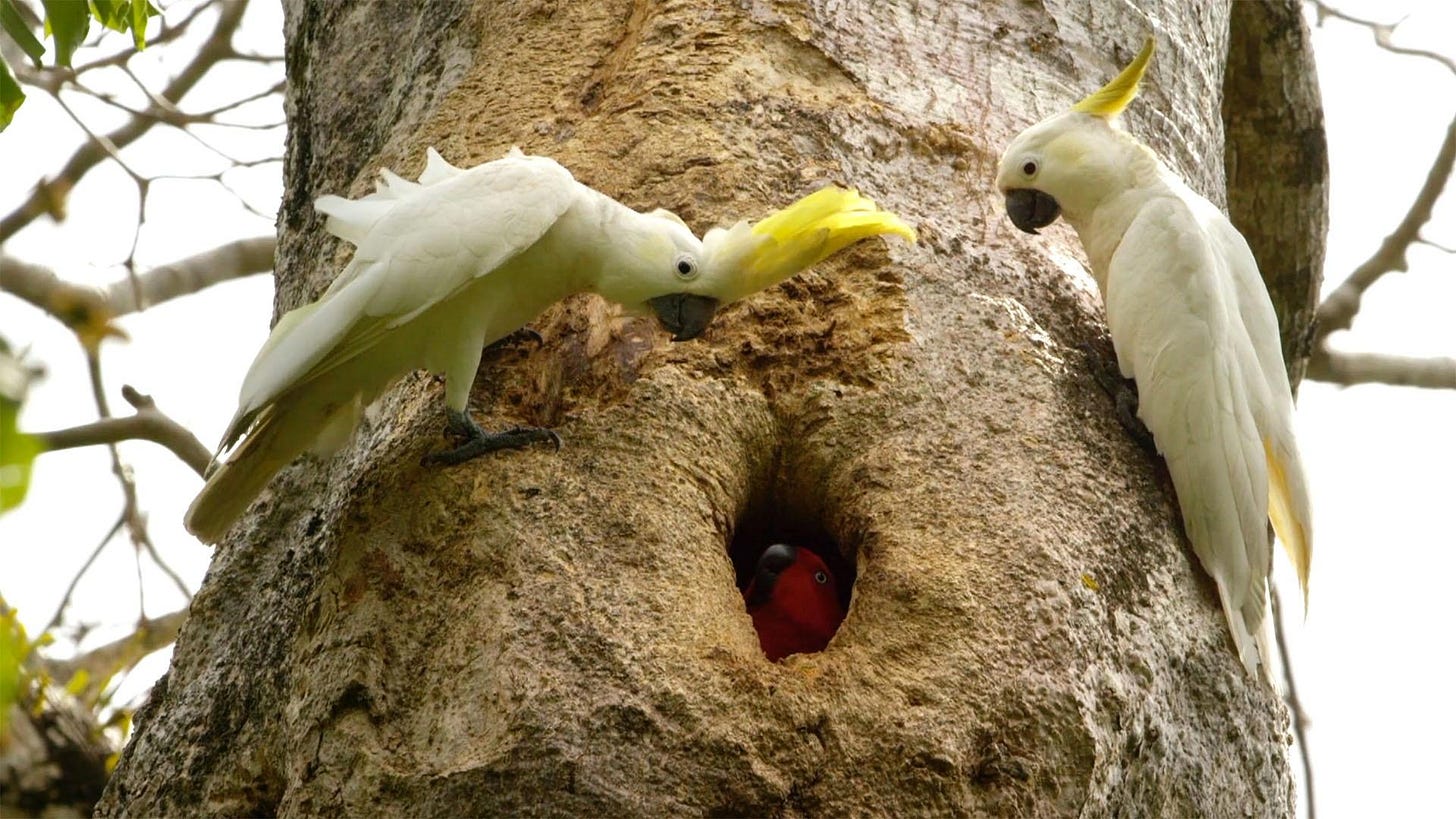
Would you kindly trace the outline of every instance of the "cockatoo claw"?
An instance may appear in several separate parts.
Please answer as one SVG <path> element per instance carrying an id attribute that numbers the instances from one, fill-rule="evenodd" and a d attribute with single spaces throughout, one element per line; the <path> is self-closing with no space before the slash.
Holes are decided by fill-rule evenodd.
<path id="1" fill-rule="evenodd" d="M 424 466 L 447 465 L 457 465 L 490 452 L 505 449 L 519 449 L 538 442 L 551 442 L 557 452 L 561 449 L 562 439 L 558 433 L 548 428 L 538 427 L 516 427 L 500 432 L 489 432 L 480 427 L 467 413 L 450 410 L 447 431 L 452 437 L 465 438 L 464 442 L 453 449 L 425 455 L 420 462 Z"/>

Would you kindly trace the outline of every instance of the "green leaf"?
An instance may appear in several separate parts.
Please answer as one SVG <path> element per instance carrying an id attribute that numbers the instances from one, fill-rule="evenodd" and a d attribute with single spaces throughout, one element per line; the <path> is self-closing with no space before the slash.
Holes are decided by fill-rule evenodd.
<path id="1" fill-rule="evenodd" d="M 0 598 L 0 737 L 8 736 L 8 721 L 11 707 L 18 702 L 25 679 L 23 664 L 31 650 L 31 644 L 15 610 L 7 607 Z"/>
<path id="2" fill-rule="evenodd" d="M 85 690 L 90 680 L 90 673 L 85 669 L 78 669 L 64 686 L 64 690 L 73 697 L 79 697 L 81 693 Z"/>
<path id="3" fill-rule="evenodd" d="M 36 38 L 16 9 L 12 0 L 0 0 L 0 26 L 14 41 L 34 62 L 37 68 L 41 66 L 41 58 L 45 51 L 44 45 Z"/>
<path id="4" fill-rule="evenodd" d="M 146 33 L 148 17 L 158 13 L 147 0 L 132 0 L 131 6 L 132 10 L 132 20 L 131 25 L 135 47 L 138 51 L 146 49 Z"/>
<path id="5" fill-rule="evenodd" d="M 19 431 L 17 422 L 20 404 L 7 398 L 0 398 L 0 513 L 18 506 L 24 499 L 28 489 L 33 461 L 43 449 L 35 437 Z"/>
<path id="6" fill-rule="evenodd" d="M 89 5 L 83 0 L 41 0 L 47 12 L 46 26 L 53 36 L 56 44 L 55 64 L 69 67 L 74 53 L 84 40 L 89 28 L 90 19 Z"/>
<path id="7" fill-rule="evenodd" d="M 25 95 L 10 73 L 9 67 L 0 59 L 0 131 L 4 130 L 11 122 L 16 111 L 25 100 Z"/>
<path id="8" fill-rule="evenodd" d="M 127 0 L 90 0 L 91 12 L 93 17 L 104 26 L 111 30 L 123 33 L 129 30 L 131 26 L 130 11 Z"/>
<path id="9" fill-rule="evenodd" d="M 18 415 L 31 382 L 35 376 L 22 360 L 13 355 L 4 339 L 0 337 L 0 512 L 17 506 L 24 498 L 29 483 L 32 461 L 43 449 L 40 440 L 20 432 L 18 428 Z"/>

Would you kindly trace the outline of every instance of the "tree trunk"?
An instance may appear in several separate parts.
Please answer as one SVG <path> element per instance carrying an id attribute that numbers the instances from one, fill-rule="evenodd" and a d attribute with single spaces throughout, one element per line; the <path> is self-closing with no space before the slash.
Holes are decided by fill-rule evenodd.
<path id="1" fill-rule="evenodd" d="M 310 203 L 320 193 L 367 190 L 377 167 L 416 174 L 429 144 L 461 166 L 497 158 L 511 145 L 557 158 L 585 182 L 637 208 L 670 207 L 697 230 L 778 207 L 830 180 L 854 185 L 920 228 L 920 244 L 872 241 L 724 312 L 702 340 L 674 346 L 646 320 L 622 320 L 592 296 L 567 300 L 534 323 L 546 342 L 487 352 L 473 402 L 484 425 L 552 424 L 566 445 L 488 457 L 454 469 L 421 468 L 420 455 L 444 446 L 441 384 L 417 374 L 388 394 L 344 454 L 288 468 L 220 548 L 182 637 L 99 809 L 102 814 L 553 815 L 1045 815 L 1286 816 L 1293 810 L 1286 713 L 1276 695 L 1240 668 L 1212 585 L 1185 544 L 1166 472 L 1124 433 L 1081 348 L 1106 336 L 1099 302 L 1069 227 L 1032 239 L 1013 230 L 991 185 L 1000 148 L 1021 128 L 1094 90 L 1136 51 L 1150 24 L 1125 4 L 822 3 L 564 2 L 402 5 L 287 1 L 290 137 L 278 272 L 280 309 L 317 295 L 343 263 Z M 1170 1 L 1150 14 L 1163 46 L 1127 123 L 1213 200 L 1223 202 L 1221 91 L 1229 31 L 1227 6 Z M 729 562 L 778 540 L 835 548 L 857 575 L 848 617 L 827 651 L 771 663 L 761 655 Z M 1286 53 L 1288 71 L 1310 72 L 1307 52 Z"/>

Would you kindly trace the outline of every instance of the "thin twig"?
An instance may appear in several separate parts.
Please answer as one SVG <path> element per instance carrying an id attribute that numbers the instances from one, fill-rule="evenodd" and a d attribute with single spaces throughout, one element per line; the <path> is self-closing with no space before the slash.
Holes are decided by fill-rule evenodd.
<path id="1" fill-rule="evenodd" d="M 1308 720 L 1300 702 L 1295 682 L 1295 678 L 1284 634 L 1280 596 L 1271 582 L 1269 589 L 1276 642 L 1281 657 L 1287 691 L 1286 700 L 1292 714 L 1292 724 L 1298 745 L 1303 769 L 1306 789 L 1306 819 L 1315 819 L 1316 815 L 1312 769 L 1306 732 Z"/>
<path id="2" fill-rule="evenodd" d="M 145 178 L 136 171 L 121 157 L 119 148 L 105 135 L 94 132 L 66 101 L 60 94 L 54 96 L 58 106 L 67 114 L 90 141 L 121 167 L 124 172 L 138 182 Z"/>
<path id="3" fill-rule="evenodd" d="M 0 220 L 0 245 L 40 215 L 58 212 L 57 204 L 89 170 L 109 156 L 95 141 L 83 145 L 75 151 L 56 175 L 40 182 L 25 202 Z M 238 29 L 247 7 L 245 0 L 217 4 L 219 15 L 216 23 L 194 58 L 157 96 L 170 101 L 177 101 L 194 88 L 218 62 L 225 60 L 233 53 L 231 40 Z M 123 148 L 147 133 L 158 120 L 134 117 L 104 136 L 115 149 Z"/>
<path id="4" fill-rule="evenodd" d="M 176 39 L 186 32 L 192 23 L 214 3 L 203 3 L 197 7 L 184 18 L 174 24 L 169 25 L 166 16 L 162 16 L 162 29 L 157 36 L 148 38 L 147 45 L 154 48 Z M 77 76 L 102 68 L 122 66 L 138 53 L 134 48 L 128 47 L 116 53 L 73 68 L 71 73 Z M 42 71 L 46 73 L 53 72 L 64 81 L 66 69 L 49 68 Z"/>
<path id="5" fill-rule="evenodd" d="M 156 567 L 162 571 L 174 585 L 182 596 L 188 600 L 192 598 L 193 592 L 174 569 L 163 559 L 153 543 L 149 540 L 143 543 L 143 547 Z"/>
<path id="6" fill-rule="evenodd" d="M 139 619 L 145 619 L 146 614 L 145 597 L 145 586 L 144 577 L 142 569 L 142 557 L 141 541 L 137 541 L 136 546 L 133 550 L 135 573 L 136 571 L 136 586 L 138 594 L 138 615 Z"/>
<path id="7" fill-rule="evenodd" d="M 130 467 L 122 461 L 116 443 L 104 443 L 111 458 L 113 471 L 123 492 L 124 504 L 122 516 L 134 546 L 139 547 L 150 539 L 146 526 L 146 517 L 141 511 L 138 501 L 135 481 Z M 99 417 L 104 419 L 113 418 L 105 395 L 98 348 L 86 348 L 88 375 Z"/>
<path id="8" fill-rule="evenodd" d="M 65 612 L 69 605 L 75 589 L 82 577 L 89 569 L 105 547 L 116 535 L 125 523 L 125 517 L 118 517 L 116 521 L 73 577 L 64 593 L 56 610 L 41 633 L 45 633 L 50 631 L 60 624 Z"/>
<path id="9" fill-rule="evenodd" d="M 1446 245 L 1435 241 L 1423 236 L 1418 236 L 1415 242 L 1429 246 L 1433 248 L 1449 254 L 1456 254 L 1456 247 Z"/>
<path id="10" fill-rule="evenodd" d="M 1456 388 L 1456 360 L 1445 358 L 1420 358 L 1368 353 L 1351 353 L 1329 349 L 1329 336 L 1336 331 L 1349 329 L 1360 309 L 1363 295 L 1373 284 L 1388 273 L 1408 271 L 1408 251 L 1413 244 L 1420 243 L 1441 247 L 1421 235 L 1456 166 L 1456 117 L 1453 117 L 1422 185 L 1402 220 L 1369 258 L 1359 265 L 1318 307 L 1307 378 L 1340 384 L 1375 383 L 1433 388 Z M 1392 37 L 1399 23 L 1383 23 L 1349 15 L 1317 0 L 1311 0 L 1321 24 L 1330 17 L 1368 28 L 1379 47 L 1394 53 L 1434 60 L 1456 75 L 1456 61 L 1442 54 L 1394 45 Z"/>
<path id="11" fill-rule="evenodd" d="M 1322 24 L 1327 17 L 1338 19 L 1368 28 L 1371 32 L 1375 41 L 1380 47 L 1393 53 L 1424 58 L 1437 62 L 1456 74 L 1456 61 L 1445 55 L 1421 49 L 1398 46 L 1393 43 L 1391 37 L 1401 22 L 1385 23 L 1353 16 L 1334 8 L 1319 0 L 1310 0 L 1316 9 L 1317 24 Z"/>
<path id="12" fill-rule="evenodd" d="M 178 128 L 194 124 L 207 124 L 231 128 L 263 130 L 284 126 L 286 122 L 260 124 L 220 122 L 215 119 L 218 115 L 232 111 L 244 105 L 282 93 L 287 83 L 281 81 L 271 87 L 202 112 L 190 113 L 182 111 L 173 106 L 154 106 L 144 109 L 135 108 L 120 101 L 113 95 L 100 92 L 77 83 L 77 89 L 131 116 L 153 119 Z M 135 82 L 141 82 L 132 75 Z"/>
<path id="13" fill-rule="evenodd" d="M 138 392 L 130 386 L 123 386 L 123 396 L 137 411 L 134 415 L 124 418 L 105 418 L 77 427 L 34 434 L 46 451 L 52 451 L 103 444 L 113 444 L 125 440 L 147 440 L 165 447 L 201 476 L 211 459 L 211 453 L 192 433 L 159 410 L 151 397 Z"/>

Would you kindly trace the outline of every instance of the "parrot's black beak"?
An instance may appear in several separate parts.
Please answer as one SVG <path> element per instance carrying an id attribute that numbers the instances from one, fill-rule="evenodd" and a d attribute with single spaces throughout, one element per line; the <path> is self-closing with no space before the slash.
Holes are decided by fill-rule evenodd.
<path id="1" fill-rule="evenodd" d="M 776 544 L 765 550 L 759 558 L 750 584 L 751 594 L 746 602 L 750 608 L 757 607 L 770 599 L 780 574 L 795 563 L 797 559 L 797 547 L 784 544 Z"/>
<path id="2" fill-rule="evenodd" d="M 1038 228 L 1045 227 L 1057 219 L 1061 212 L 1059 203 L 1052 197 L 1038 190 L 1026 188 L 1010 189 L 1006 194 L 1005 203 L 1008 216 L 1016 227 L 1029 234 L 1038 234 Z"/>
<path id="3" fill-rule="evenodd" d="M 673 341 L 691 340 L 701 335 L 710 323 L 719 304 L 718 300 L 711 297 L 682 293 L 678 293 L 649 299 L 647 303 L 653 310 L 662 326 L 673 334 Z"/>

